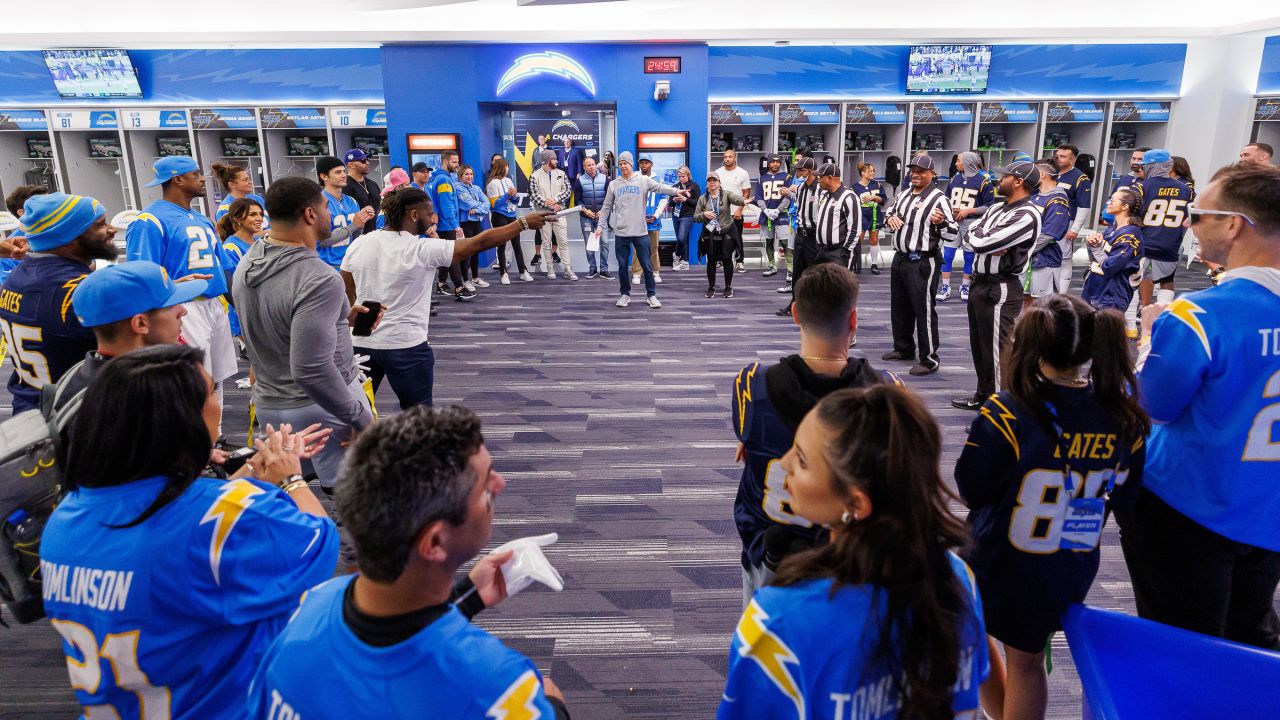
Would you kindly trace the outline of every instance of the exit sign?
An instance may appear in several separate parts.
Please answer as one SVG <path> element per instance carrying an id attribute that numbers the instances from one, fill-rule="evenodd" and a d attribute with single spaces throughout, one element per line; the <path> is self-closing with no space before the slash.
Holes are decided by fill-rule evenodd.
<path id="1" fill-rule="evenodd" d="M 673 57 L 644 57 L 644 74 L 677 74 L 681 72 L 681 57 L 677 56 Z"/>

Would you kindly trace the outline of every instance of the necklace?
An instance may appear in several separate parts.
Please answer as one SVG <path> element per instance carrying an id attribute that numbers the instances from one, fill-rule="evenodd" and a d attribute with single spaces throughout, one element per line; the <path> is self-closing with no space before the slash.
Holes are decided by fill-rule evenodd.
<path id="1" fill-rule="evenodd" d="M 846 357 L 828 357 L 810 356 L 800 355 L 801 359 L 809 361 L 834 362 L 847 362 L 848 358 Z"/>

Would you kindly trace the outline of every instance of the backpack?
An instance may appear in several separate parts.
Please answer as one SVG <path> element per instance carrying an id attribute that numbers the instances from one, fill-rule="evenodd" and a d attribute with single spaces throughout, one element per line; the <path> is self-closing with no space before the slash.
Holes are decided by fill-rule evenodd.
<path id="1" fill-rule="evenodd" d="M 1095 177 L 1097 163 L 1094 156 L 1086 153 L 1078 156 L 1075 165 L 1076 169 L 1078 169 L 1087 177 L 1092 181 Z"/>
<path id="2" fill-rule="evenodd" d="M 41 531 L 61 496 L 62 484 L 60 465 L 65 458 L 64 433 L 83 400 L 85 388 L 66 381 L 77 376 L 81 367 L 77 364 L 58 383 L 43 387 L 40 411 L 27 411 L 0 423 L 0 598 L 20 624 L 31 623 L 44 617 L 38 540 L 15 543 L 15 528 L 7 519 L 23 510 Z"/>
<path id="3" fill-rule="evenodd" d="M 899 186 L 902 180 L 902 159 L 895 155 L 887 158 L 885 165 L 885 171 L 884 175 L 886 184 L 891 186 L 895 189 Z"/>

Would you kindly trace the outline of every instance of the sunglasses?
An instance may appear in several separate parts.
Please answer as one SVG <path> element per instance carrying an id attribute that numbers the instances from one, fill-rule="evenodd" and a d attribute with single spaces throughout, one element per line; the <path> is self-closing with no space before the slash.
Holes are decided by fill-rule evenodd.
<path id="1" fill-rule="evenodd" d="M 1244 219 L 1251 227 L 1256 227 L 1256 222 L 1246 214 L 1234 211 L 1212 210 L 1199 208 L 1193 205 L 1188 205 L 1187 210 L 1189 217 L 1189 225 L 1194 226 L 1206 216 L 1235 216 Z"/>

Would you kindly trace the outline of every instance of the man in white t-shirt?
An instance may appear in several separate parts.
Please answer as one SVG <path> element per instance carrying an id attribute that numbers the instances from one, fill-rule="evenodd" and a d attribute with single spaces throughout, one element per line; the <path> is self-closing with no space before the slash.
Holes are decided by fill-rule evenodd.
<path id="1" fill-rule="evenodd" d="M 436 217 L 429 195 L 411 185 L 384 196 L 381 207 L 386 221 L 384 229 L 362 235 L 346 254 L 340 268 L 350 303 L 379 302 L 386 314 L 371 334 L 352 337 L 355 353 L 367 355 L 374 392 L 385 376 L 404 410 L 416 404 L 432 405 L 434 355 L 428 341 L 431 299 L 436 269 L 449 266 L 484 250 L 496 248 L 518 237 L 521 231 L 542 228 L 551 214 L 534 212 L 512 223 L 486 231 L 469 238 L 448 240 L 426 236 Z"/>
<path id="2" fill-rule="evenodd" d="M 722 188 L 730 192 L 739 194 L 750 202 L 752 192 L 751 180 L 747 171 L 737 164 L 736 151 L 729 149 L 724 152 L 723 159 L 723 165 L 714 171 L 720 179 Z M 737 235 L 737 249 L 735 253 L 738 272 L 745 272 L 745 266 L 743 260 L 743 230 L 744 226 L 743 207 L 734 207 L 733 215 L 735 231 Z"/>

